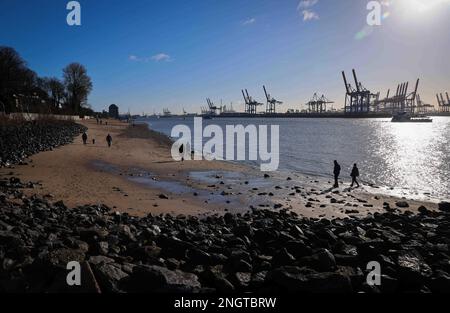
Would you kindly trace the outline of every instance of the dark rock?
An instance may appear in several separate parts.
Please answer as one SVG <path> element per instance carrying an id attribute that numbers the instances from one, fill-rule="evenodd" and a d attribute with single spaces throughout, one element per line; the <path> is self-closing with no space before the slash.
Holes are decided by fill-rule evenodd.
<path id="1" fill-rule="evenodd" d="M 189 249 L 187 252 L 187 256 L 190 262 L 194 264 L 207 265 L 212 265 L 212 259 L 210 254 L 200 249 Z"/>
<path id="2" fill-rule="evenodd" d="M 219 267 L 210 267 L 201 274 L 202 279 L 204 279 L 207 283 L 209 285 L 217 290 L 218 292 L 223 293 L 227 293 L 235 291 L 235 287 L 225 276 L 222 269 Z"/>
<path id="3" fill-rule="evenodd" d="M 172 270 L 176 270 L 180 265 L 180 261 L 177 261 L 179 260 L 172 258 L 170 258 L 166 260 L 165 263 L 168 269 Z"/>
<path id="4" fill-rule="evenodd" d="M 11 246 L 19 246 L 23 245 L 23 242 L 19 235 L 16 234 L 11 231 L 0 231 L 0 245 Z"/>
<path id="5" fill-rule="evenodd" d="M 287 266 L 276 269 L 268 274 L 268 283 L 273 283 L 290 293 L 309 292 L 345 293 L 352 292 L 352 285 L 349 277 L 338 273 L 318 273 L 297 267 L 290 266 Z"/>
<path id="6" fill-rule="evenodd" d="M 103 229 L 97 228 L 80 228 L 77 230 L 79 234 L 81 239 L 86 241 L 87 242 L 96 242 L 97 240 L 106 238 L 107 235 L 108 237 L 109 232 Z"/>
<path id="7" fill-rule="evenodd" d="M 133 273 L 124 281 L 123 286 L 127 291 L 134 292 L 197 292 L 201 287 L 198 277 L 194 274 L 185 272 L 178 270 L 172 270 L 159 266 L 137 266 L 133 268 Z"/>
<path id="8" fill-rule="evenodd" d="M 261 271 L 259 272 L 254 273 L 251 275 L 250 286 L 251 287 L 255 289 L 258 289 L 262 287 L 264 285 L 268 271 Z"/>
<path id="9" fill-rule="evenodd" d="M 440 202 L 438 206 L 439 210 L 443 211 L 444 212 L 450 212 L 450 203 L 448 202 Z"/>
<path id="10" fill-rule="evenodd" d="M 422 283 L 424 278 L 428 278 L 432 275 L 432 271 L 428 265 L 424 261 L 421 255 L 415 250 L 409 251 L 400 251 L 397 260 L 398 268 L 398 272 L 400 276 L 407 282 L 412 283 Z"/>
<path id="11" fill-rule="evenodd" d="M 429 211 L 425 206 L 421 206 L 418 208 L 418 212 L 425 215 L 429 214 L 431 211 Z"/>
<path id="12" fill-rule="evenodd" d="M 252 265 L 248 262 L 244 260 L 240 259 L 239 260 L 235 260 L 232 262 L 233 268 L 235 271 L 244 272 L 252 272 Z"/>
<path id="13" fill-rule="evenodd" d="M 333 271 L 336 267 L 336 261 L 333 254 L 328 250 L 326 249 L 320 249 L 320 250 L 311 256 L 309 257 L 305 257 L 299 260 L 301 263 L 309 266 L 317 270 L 325 272 L 328 271 Z"/>
<path id="14" fill-rule="evenodd" d="M 68 263 L 72 261 L 76 261 L 80 263 L 84 261 L 85 259 L 85 254 L 83 251 L 70 249 L 66 249 L 62 248 L 63 249 L 58 249 L 53 251 L 49 253 L 48 258 L 48 262 L 53 266 L 63 268 L 65 269 Z"/>
<path id="15" fill-rule="evenodd" d="M 224 217 L 225 223 L 230 224 L 235 224 L 236 222 L 235 216 L 230 213 L 225 213 Z"/>
<path id="16" fill-rule="evenodd" d="M 398 279 L 390 277 L 391 276 L 385 275 L 381 275 L 381 284 L 379 287 L 381 291 L 381 292 L 388 293 L 396 293 L 398 290 L 399 284 Z"/>
<path id="17" fill-rule="evenodd" d="M 296 258 L 298 258 L 311 255 L 312 251 L 310 247 L 309 247 L 301 240 L 291 240 L 286 242 L 285 246 L 288 252 L 294 256 Z"/>
<path id="18" fill-rule="evenodd" d="M 102 291 L 111 292 L 117 292 L 120 290 L 118 286 L 123 279 L 130 276 L 122 270 L 120 265 L 115 263 L 107 263 L 103 262 L 93 266 L 94 275 L 95 275 Z"/>
<path id="19" fill-rule="evenodd" d="M 148 245 L 137 248 L 133 256 L 139 260 L 151 260 L 158 259 L 161 255 L 161 251 L 163 250 L 159 247 L 155 245 Z"/>
<path id="20" fill-rule="evenodd" d="M 409 204 L 405 201 L 397 201 L 396 204 L 397 207 L 404 208 L 408 208 L 409 206 Z"/>
<path id="21" fill-rule="evenodd" d="M 252 278 L 252 274 L 249 272 L 238 272 L 231 274 L 229 279 L 233 284 L 235 286 L 239 289 L 244 290 L 248 287 L 250 283 Z"/>
<path id="22" fill-rule="evenodd" d="M 289 265 L 293 264 L 296 260 L 293 255 L 290 254 L 286 249 L 287 248 L 282 248 L 279 252 L 274 255 L 272 261 L 273 266 L 277 267 L 285 265 Z"/>
<path id="23" fill-rule="evenodd" d="M 430 279 L 429 284 L 431 291 L 439 293 L 447 293 L 450 289 L 450 276 L 448 273 L 441 271 L 437 271 L 437 272 L 434 277 Z"/>
<path id="24" fill-rule="evenodd" d="M 102 241 L 100 242 L 98 242 L 96 246 L 96 252 L 101 255 L 107 255 L 109 250 L 109 246 L 108 242 Z"/>
<path id="25" fill-rule="evenodd" d="M 254 232 L 250 224 L 241 224 L 239 225 L 234 227 L 233 229 L 233 233 L 240 237 L 244 236 L 251 237 L 254 235 Z"/>
<path id="26" fill-rule="evenodd" d="M 90 256 L 88 260 L 89 263 L 94 265 L 98 265 L 102 263 L 108 264 L 109 263 L 114 263 L 114 259 L 105 256 L 99 255 L 97 256 Z"/>

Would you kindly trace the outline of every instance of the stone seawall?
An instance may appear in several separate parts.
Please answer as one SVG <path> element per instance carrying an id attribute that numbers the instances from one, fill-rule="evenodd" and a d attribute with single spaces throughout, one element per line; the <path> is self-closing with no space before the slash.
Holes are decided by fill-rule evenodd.
<path id="1" fill-rule="evenodd" d="M 59 146 L 71 143 L 76 136 L 87 128 L 72 121 L 48 120 L 44 121 L 32 121 L 8 122 L 2 121 L 0 124 L 0 167 L 20 163 L 24 158 L 42 151 L 47 151 Z"/>

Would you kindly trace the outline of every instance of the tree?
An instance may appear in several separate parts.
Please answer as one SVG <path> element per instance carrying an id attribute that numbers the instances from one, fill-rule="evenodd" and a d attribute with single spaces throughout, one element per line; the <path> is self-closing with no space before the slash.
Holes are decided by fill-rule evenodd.
<path id="1" fill-rule="evenodd" d="M 7 47 L 0 47 L 0 100 L 1 110 L 7 113 L 16 111 L 23 112 L 39 112 L 48 113 L 48 109 L 46 105 L 48 98 L 47 93 L 43 87 L 42 81 L 35 72 L 28 68 L 27 64 L 13 48 Z"/>
<path id="2" fill-rule="evenodd" d="M 87 98 L 92 89 L 92 83 L 84 66 L 78 63 L 69 64 L 63 71 L 64 82 L 56 78 L 41 78 L 33 71 L 29 69 L 26 63 L 14 49 L 9 47 L 0 46 L 0 111 L 4 111 L 8 113 L 16 111 L 23 112 L 56 113 L 60 112 L 62 102 L 64 102 L 67 113 L 77 114 L 81 112 L 81 109 L 87 105 Z"/>
<path id="3" fill-rule="evenodd" d="M 42 79 L 42 88 L 47 92 L 49 101 L 50 102 L 51 110 L 55 113 L 59 112 L 62 106 L 63 102 L 66 97 L 65 87 L 62 81 L 55 77 L 46 77 Z"/>
<path id="4" fill-rule="evenodd" d="M 92 85 L 91 78 L 87 75 L 87 71 L 85 67 L 78 63 L 71 63 L 63 69 L 64 84 L 67 92 L 67 101 L 73 113 L 78 114 L 83 106 L 87 105 L 87 100 L 88 96 L 92 89 Z"/>
<path id="5" fill-rule="evenodd" d="M 36 81 L 36 74 L 27 67 L 26 63 L 14 49 L 9 47 L 0 46 L 0 101 L 4 105 L 6 113 L 16 110 L 16 100 L 19 96 L 26 97 L 30 95 L 30 88 L 32 88 Z"/>

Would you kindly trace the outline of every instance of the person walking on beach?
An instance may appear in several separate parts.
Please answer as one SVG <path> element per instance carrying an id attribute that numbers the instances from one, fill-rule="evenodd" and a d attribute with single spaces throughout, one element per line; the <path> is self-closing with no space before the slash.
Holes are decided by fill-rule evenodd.
<path id="1" fill-rule="evenodd" d="M 339 163 L 335 160 L 334 161 L 334 172 L 333 170 L 334 178 L 334 188 L 338 188 L 339 186 L 339 185 L 338 181 L 341 169 L 341 167 Z"/>
<path id="2" fill-rule="evenodd" d="M 181 144 L 180 148 L 179 146 L 179 152 L 182 156 L 181 160 L 183 163 L 184 159 L 184 144 Z"/>
<path id="3" fill-rule="evenodd" d="M 355 183 L 356 183 L 357 187 L 359 187 L 360 186 L 357 180 L 357 177 L 359 177 L 359 170 L 356 163 L 355 163 L 351 172 L 352 181 L 351 186 L 352 188 Z"/>
<path id="4" fill-rule="evenodd" d="M 106 138 L 106 140 L 109 148 L 110 146 L 111 148 L 112 142 L 112 138 L 110 134 L 108 134 Z"/>
<path id="5" fill-rule="evenodd" d="M 86 145 L 87 143 L 88 136 L 87 135 L 85 131 L 82 136 L 83 144 Z"/>

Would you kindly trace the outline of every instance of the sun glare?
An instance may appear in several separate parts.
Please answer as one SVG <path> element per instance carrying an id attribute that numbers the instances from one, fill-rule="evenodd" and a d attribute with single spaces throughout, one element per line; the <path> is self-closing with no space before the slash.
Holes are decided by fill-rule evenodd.
<path id="1" fill-rule="evenodd" d="M 431 12 L 439 6 L 443 4 L 450 4 L 450 0 L 401 0 L 402 8 L 405 12 L 423 14 Z"/>

